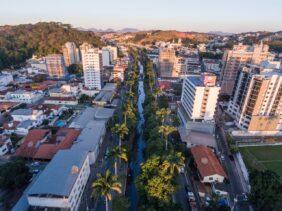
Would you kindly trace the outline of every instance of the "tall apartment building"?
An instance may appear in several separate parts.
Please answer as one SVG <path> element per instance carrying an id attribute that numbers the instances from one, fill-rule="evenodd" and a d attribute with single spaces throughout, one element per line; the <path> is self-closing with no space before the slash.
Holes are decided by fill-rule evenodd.
<path id="1" fill-rule="evenodd" d="M 195 121 L 211 121 L 214 119 L 214 115 L 216 108 L 217 101 L 220 89 L 220 87 L 216 85 L 216 76 L 209 73 L 205 73 L 200 76 L 187 76 L 184 80 L 182 90 L 181 103 L 183 112 L 180 116 L 183 122 L 188 121 L 184 119 L 189 119 Z"/>
<path id="2" fill-rule="evenodd" d="M 261 66 L 253 65 L 245 65 L 240 72 L 236 80 L 234 91 L 227 110 L 230 115 L 234 117 L 236 126 L 245 131 L 252 132 L 275 132 L 282 131 L 282 71 L 278 70 L 262 69 Z"/>
<path id="3" fill-rule="evenodd" d="M 118 56 L 117 47 L 113 46 L 107 46 L 102 48 L 103 56 L 103 61 L 105 61 L 105 65 L 104 63 L 105 67 L 107 63 L 107 60 L 109 60 L 109 63 L 113 65 L 116 60 L 117 60 Z"/>
<path id="4" fill-rule="evenodd" d="M 66 74 L 66 69 L 64 59 L 62 55 L 60 54 L 52 54 L 45 57 L 46 61 L 46 63 L 48 74 L 51 77 L 55 77 L 60 78 L 65 76 Z"/>
<path id="5" fill-rule="evenodd" d="M 242 44 L 236 45 L 235 44 L 233 48 L 234 49 L 225 51 L 223 58 L 223 67 L 222 69 L 220 83 L 221 81 L 221 94 L 226 95 L 231 95 L 234 87 L 235 80 L 239 72 L 240 68 L 241 67 L 248 63 L 255 64 L 260 64 L 263 60 L 270 59 L 274 57 L 270 52 L 269 54 L 269 46 L 262 43 L 251 46 Z"/>
<path id="6" fill-rule="evenodd" d="M 62 46 L 62 50 L 66 66 L 70 66 L 72 64 L 76 64 L 80 63 L 80 55 L 79 50 L 76 46 L 74 42 L 67 42 Z"/>
<path id="7" fill-rule="evenodd" d="M 178 77 L 178 74 L 176 70 L 176 65 L 177 61 L 174 49 L 170 48 L 160 48 L 159 51 L 159 66 L 160 76 L 163 77 Z"/>
<path id="8" fill-rule="evenodd" d="M 92 89 L 99 90 L 102 88 L 102 77 L 101 73 L 102 69 L 102 55 L 101 51 L 97 48 L 95 48 L 91 45 L 87 43 L 83 43 L 80 47 L 81 54 L 82 58 L 83 71 L 84 75 L 84 79 L 85 87 L 92 90 Z"/>

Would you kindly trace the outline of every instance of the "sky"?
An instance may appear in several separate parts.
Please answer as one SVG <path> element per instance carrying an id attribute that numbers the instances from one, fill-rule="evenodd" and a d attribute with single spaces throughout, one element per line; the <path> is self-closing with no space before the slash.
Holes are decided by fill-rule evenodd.
<path id="1" fill-rule="evenodd" d="M 282 30 L 282 0 L 183 0 L 0 0 L 0 25 L 12 25 L 28 23 L 33 23 L 45 21 L 53 21 L 71 24 L 75 27 L 106 29 L 109 28 L 117 29 L 125 28 L 136 28 L 140 30 L 144 30 L 159 29 L 163 30 L 172 29 L 183 31 L 191 31 L 206 32 L 211 31 L 240 32 L 264 30 L 269 31 L 277 31 Z"/>

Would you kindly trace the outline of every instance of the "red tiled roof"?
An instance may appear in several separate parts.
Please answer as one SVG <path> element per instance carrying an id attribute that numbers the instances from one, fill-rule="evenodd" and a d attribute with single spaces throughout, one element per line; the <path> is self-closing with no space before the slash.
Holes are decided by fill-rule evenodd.
<path id="1" fill-rule="evenodd" d="M 50 132 L 50 130 L 48 129 L 32 129 L 34 130 L 30 130 L 26 137 L 25 137 L 23 142 L 19 148 L 16 151 L 15 155 L 18 156 L 26 158 L 32 158 L 35 154 L 40 144 L 40 141 L 46 137 Z"/>
<path id="2" fill-rule="evenodd" d="M 219 162 L 217 158 L 211 149 L 207 147 L 200 145 L 191 148 L 191 152 L 193 156 L 197 166 L 199 172 L 202 178 L 213 175 L 217 174 L 227 178 L 227 176 L 223 168 Z"/>
<path id="3" fill-rule="evenodd" d="M 72 145 L 73 143 L 79 135 L 81 131 L 79 130 L 74 129 L 70 128 L 60 128 L 56 134 L 54 138 L 53 142 L 48 143 L 40 145 L 40 147 L 39 148 L 34 156 L 35 159 L 40 159 L 49 160 L 61 149 L 69 149 Z"/>
<path id="4" fill-rule="evenodd" d="M 3 123 L 3 129 L 8 130 L 12 130 L 16 129 L 16 127 L 21 123 L 18 121 L 13 121 L 11 126 L 8 125 L 11 123 Z"/>

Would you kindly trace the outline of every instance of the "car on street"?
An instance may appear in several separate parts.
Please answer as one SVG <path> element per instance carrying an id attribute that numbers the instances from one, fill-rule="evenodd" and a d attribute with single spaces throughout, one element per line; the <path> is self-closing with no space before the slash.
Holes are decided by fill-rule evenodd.
<path id="1" fill-rule="evenodd" d="M 187 186 L 185 186 L 186 195 L 189 201 L 195 201 L 195 196 L 192 190 Z"/>

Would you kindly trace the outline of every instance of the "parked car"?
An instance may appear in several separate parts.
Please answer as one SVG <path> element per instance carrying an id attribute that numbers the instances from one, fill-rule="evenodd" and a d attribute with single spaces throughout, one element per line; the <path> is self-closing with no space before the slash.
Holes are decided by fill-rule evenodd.
<path id="1" fill-rule="evenodd" d="M 186 195 L 189 201 L 195 201 L 195 196 L 192 190 L 187 186 L 185 186 Z"/>
<path id="2" fill-rule="evenodd" d="M 180 168 L 180 173 L 184 174 L 185 170 L 185 167 L 183 166 L 181 167 Z"/>

